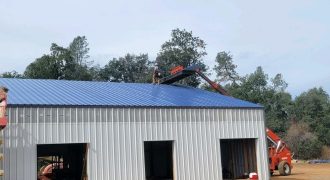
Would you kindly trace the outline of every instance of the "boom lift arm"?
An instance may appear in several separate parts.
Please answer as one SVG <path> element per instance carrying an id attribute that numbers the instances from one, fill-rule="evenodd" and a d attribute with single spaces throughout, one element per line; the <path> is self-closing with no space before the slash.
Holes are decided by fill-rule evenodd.
<path id="1" fill-rule="evenodd" d="M 213 88 L 221 94 L 223 95 L 230 96 L 220 85 L 210 80 L 207 76 L 203 74 L 200 66 L 196 65 L 193 65 L 186 68 L 182 67 L 184 66 L 179 66 L 175 67 L 170 71 L 171 75 L 168 76 L 161 79 L 160 80 L 160 84 L 171 84 L 178 81 L 190 76 L 194 75 L 198 75 L 211 85 L 212 87 Z"/>

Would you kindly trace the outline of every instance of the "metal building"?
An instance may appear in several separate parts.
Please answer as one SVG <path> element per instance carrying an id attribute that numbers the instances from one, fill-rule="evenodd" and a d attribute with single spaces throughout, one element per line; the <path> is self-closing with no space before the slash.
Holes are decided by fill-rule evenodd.
<path id="1" fill-rule="evenodd" d="M 185 180 L 211 180 L 244 178 L 249 172 L 257 172 L 260 179 L 269 179 L 268 163 L 264 113 L 263 108 L 259 105 L 211 92 L 184 86 L 128 83 L 94 82 L 55 80 L 10 79 L 0 78 L 0 84 L 9 88 L 8 105 L 7 115 L 9 123 L 4 132 L 4 160 L 5 180 L 31 180 L 43 177 L 46 167 L 52 169 L 53 176 L 66 176 L 76 180 L 79 173 L 79 179 L 102 180 L 129 180 L 162 179 Z"/>

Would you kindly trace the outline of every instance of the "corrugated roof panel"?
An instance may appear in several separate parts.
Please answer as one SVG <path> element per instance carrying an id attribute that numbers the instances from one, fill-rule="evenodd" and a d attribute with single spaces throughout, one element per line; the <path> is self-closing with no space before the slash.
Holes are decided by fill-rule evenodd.
<path id="1" fill-rule="evenodd" d="M 195 88 L 183 86 L 146 84 L 140 83 L 122 83 L 104 82 L 82 81 L 54 80 L 19 79 L 14 79 L 0 78 L 0 86 L 7 86 L 10 90 L 8 104 L 11 105 L 63 105 L 86 106 L 140 106 L 175 107 L 229 107 L 238 108 L 242 107 L 251 108 L 262 108 L 262 106 L 245 101 L 215 93 Z"/>

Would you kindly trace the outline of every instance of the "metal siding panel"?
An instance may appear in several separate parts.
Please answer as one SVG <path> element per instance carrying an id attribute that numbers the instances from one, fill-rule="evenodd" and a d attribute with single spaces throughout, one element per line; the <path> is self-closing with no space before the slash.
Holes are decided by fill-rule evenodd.
<path id="1" fill-rule="evenodd" d="M 201 179 L 205 179 L 204 174 L 204 168 L 202 168 L 199 166 L 201 165 L 204 166 L 203 160 L 204 162 L 204 160 L 202 152 L 203 144 L 202 146 L 201 129 L 201 125 L 202 123 L 200 119 L 200 109 L 196 111 L 195 112 L 196 122 L 197 127 L 196 128 L 196 133 L 197 137 L 195 138 L 196 140 L 196 144 L 197 148 L 196 148 L 198 156 L 199 157 L 197 162 L 201 164 L 199 165 L 198 164 L 199 174 Z"/>
<path id="2" fill-rule="evenodd" d="M 264 179 L 269 179 L 270 177 L 270 175 L 268 165 L 268 151 L 266 133 L 265 128 L 264 112 L 262 111 L 256 111 L 256 112 L 258 115 L 258 119 L 259 129 L 258 127 L 259 135 L 259 141 L 260 145 L 259 150 L 260 155 L 259 157 L 261 162 L 263 162 L 258 166 L 260 166 L 260 170 L 258 170 L 262 172 L 266 172 L 268 173 L 263 173 L 257 172 L 259 173 L 263 176 L 260 176 Z"/>
<path id="3" fill-rule="evenodd" d="M 213 168 L 214 180 L 218 180 L 220 176 L 219 174 L 220 170 L 219 171 L 220 164 L 218 163 L 219 161 L 218 156 L 219 158 L 219 155 L 217 149 L 221 149 L 219 148 L 217 148 L 219 141 L 217 137 L 217 124 L 219 124 L 219 116 L 217 119 L 216 114 L 216 110 L 212 109 L 210 113 L 211 115 L 211 122 L 213 123 L 210 123 L 211 128 L 210 132 L 212 132 L 211 137 L 210 145 L 212 149 L 212 153 L 211 157 L 213 157 Z"/>
<path id="4" fill-rule="evenodd" d="M 4 133 L 5 141 L 5 180 L 14 179 L 36 179 L 36 144 L 49 143 L 89 143 L 87 171 L 90 179 L 104 180 L 108 179 L 123 180 L 145 180 L 144 161 L 144 151 L 143 142 L 147 140 L 174 140 L 173 149 L 174 174 L 177 180 L 211 180 L 222 179 L 220 139 L 233 138 L 258 138 L 256 143 L 258 174 L 263 179 L 269 178 L 268 171 L 266 144 L 263 110 L 251 109 L 163 109 L 141 108 L 48 108 L 43 107 L 39 108 L 8 108 L 9 124 Z"/>
<path id="5" fill-rule="evenodd" d="M 206 117 L 207 115 L 210 123 L 207 124 L 206 137 L 206 139 L 208 143 L 209 151 L 208 150 L 209 156 L 209 167 L 210 165 L 209 174 L 209 179 L 211 180 L 215 180 L 216 177 L 215 176 L 216 174 L 214 168 L 214 160 L 211 158 L 216 156 L 214 154 L 213 144 L 217 144 L 215 143 L 213 143 L 214 136 L 213 135 L 212 124 L 213 126 L 214 120 L 212 114 L 213 114 L 211 109 L 210 111 L 209 108 L 206 113 Z"/>

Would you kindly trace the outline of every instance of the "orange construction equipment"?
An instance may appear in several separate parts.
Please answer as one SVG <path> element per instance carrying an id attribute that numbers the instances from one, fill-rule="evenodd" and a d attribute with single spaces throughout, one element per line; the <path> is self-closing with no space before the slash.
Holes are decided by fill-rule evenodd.
<path id="1" fill-rule="evenodd" d="M 177 66 L 175 67 L 170 70 L 170 74 L 172 75 L 177 73 L 183 70 L 185 68 L 182 66 Z"/>
<path id="2" fill-rule="evenodd" d="M 49 180 L 53 179 L 53 170 L 56 169 L 54 170 L 60 169 L 64 169 L 63 163 L 53 163 L 46 165 L 41 168 L 39 172 L 38 179 L 39 180 Z"/>
<path id="3" fill-rule="evenodd" d="M 273 174 L 275 170 L 278 170 L 280 174 L 285 176 L 291 174 L 291 170 L 293 167 L 291 162 L 292 158 L 292 154 L 289 148 L 274 132 L 267 128 L 266 132 L 268 141 L 269 151 L 269 163 L 270 173 Z M 230 96 L 229 93 L 218 84 L 212 81 L 201 72 L 201 68 L 197 65 L 193 65 L 183 69 L 183 66 L 179 66 L 175 67 L 171 70 L 171 75 L 160 79 L 160 84 L 171 84 L 187 77 L 197 74 L 209 83 L 211 87 L 223 95 Z"/>
<path id="4" fill-rule="evenodd" d="M 292 154 L 289 148 L 284 141 L 279 138 L 273 131 L 267 128 L 266 130 L 267 134 L 268 143 L 269 147 L 268 146 L 269 156 L 269 163 L 270 173 L 273 174 L 275 170 L 279 170 L 280 175 L 286 176 L 291 174 L 291 170 L 293 167 L 291 162 L 292 160 Z"/>
<path id="5" fill-rule="evenodd" d="M 172 74 L 168 76 L 161 79 L 160 80 L 160 84 L 171 84 L 187 77 L 194 75 L 198 75 L 206 81 L 217 91 L 221 94 L 229 96 L 229 94 L 218 84 L 210 80 L 207 76 L 202 73 L 202 70 L 200 66 L 196 65 L 193 65 L 186 68 L 183 68 L 183 66 L 177 66 L 171 69 L 170 74 Z"/>
<path id="6" fill-rule="evenodd" d="M 5 87 L 0 87 L 0 131 L 4 129 L 6 127 L 7 123 L 6 115 L 7 99 L 7 95 L 8 89 Z M 2 143 L 3 145 L 3 140 L 4 139 L 0 138 L 1 153 L 0 154 L 0 160 L 1 162 L 4 158 L 3 149 Z M 2 169 L 0 169 L 0 177 L 3 176 L 4 176 L 4 170 Z"/>
<path id="7" fill-rule="evenodd" d="M 6 127 L 7 123 L 6 114 L 5 116 L 6 112 L 7 100 L 7 95 L 8 89 L 4 87 L 0 87 L 0 130 L 4 129 Z"/>

